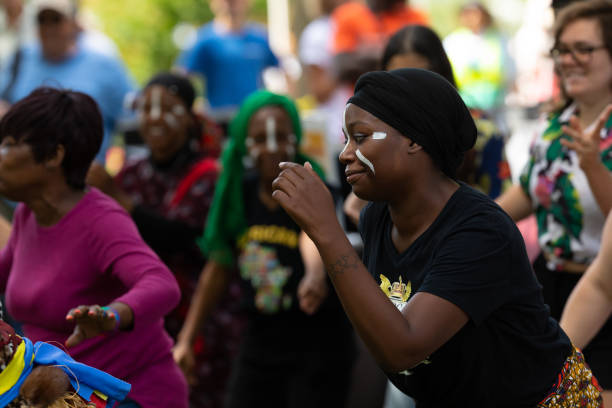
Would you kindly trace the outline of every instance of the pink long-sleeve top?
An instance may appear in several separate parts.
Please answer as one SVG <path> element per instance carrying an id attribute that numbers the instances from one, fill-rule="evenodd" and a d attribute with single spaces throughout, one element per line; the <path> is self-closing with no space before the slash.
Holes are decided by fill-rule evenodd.
<path id="1" fill-rule="evenodd" d="M 187 390 L 184 378 L 173 361 L 171 353 L 172 341 L 163 328 L 163 318 L 179 301 L 180 293 L 175 279 L 168 269 L 142 240 L 130 216 L 114 201 L 92 187 L 72 210 L 53 226 L 44 228 L 36 222 L 35 215 L 27 206 L 20 204 L 15 212 L 11 236 L 7 245 L 0 253 L 0 292 L 5 292 L 7 311 L 23 325 L 24 334 L 33 341 L 44 341 L 63 345 L 74 328 L 74 324 L 66 321 L 66 314 L 71 308 L 81 305 L 105 305 L 115 302 L 123 302 L 132 309 L 134 317 L 133 330 L 108 333 L 88 340 L 68 350 L 76 360 L 103 370 L 132 384 L 132 390 L 128 397 L 148 408 L 187 407 Z"/>

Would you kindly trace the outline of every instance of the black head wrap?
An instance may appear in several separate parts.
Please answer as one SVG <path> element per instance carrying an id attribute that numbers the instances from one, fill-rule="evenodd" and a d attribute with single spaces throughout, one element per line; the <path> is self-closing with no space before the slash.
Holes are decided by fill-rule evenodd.
<path id="1" fill-rule="evenodd" d="M 164 72 L 165 73 L 160 73 L 151 78 L 145 87 L 145 89 L 153 85 L 159 85 L 164 87 L 183 101 L 188 110 L 191 110 L 195 97 L 195 91 L 190 81 L 186 77 L 172 73 Z"/>
<path id="2" fill-rule="evenodd" d="M 473 147 L 476 140 L 476 127 L 468 109 L 452 85 L 441 76 L 430 71 L 419 69 L 399 69 L 387 72 L 375 71 L 362 75 L 356 83 L 354 96 L 349 99 L 348 103 L 352 103 L 372 114 L 421 146 L 429 155 L 437 166 L 449 177 L 454 177 L 456 170 L 462 162 L 464 153 Z"/>

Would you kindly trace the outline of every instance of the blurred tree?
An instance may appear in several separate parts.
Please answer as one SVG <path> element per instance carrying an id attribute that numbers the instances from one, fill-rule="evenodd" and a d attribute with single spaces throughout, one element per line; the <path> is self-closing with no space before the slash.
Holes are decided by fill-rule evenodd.
<path id="1" fill-rule="evenodd" d="M 101 29 L 115 41 L 130 71 L 140 84 L 157 71 L 171 68 L 180 51 L 173 39 L 173 33 L 177 27 L 190 27 L 197 28 L 212 19 L 212 13 L 209 6 L 209 0 L 82 0 L 83 6 L 94 13 L 102 23 Z M 456 27 L 459 7 L 468 0 L 410 0 L 412 4 L 428 12 L 434 28 L 443 36 Z M 507 0 L 503 2 L 490 0 L 484 0 L 496 17 L 505 17 L 514 20 L 521 14 L 507 11 L 519 10 L 526 0 Z M 299 36 L 309 17 L 305 11 L 305 3 L 316 0 L 290 0 L 291 14 L 294 25 L 294 35 Z M 251 19 L 264 23 L 267 17 L 266 0 L 252 0 Z M 501 25 L 510 30 L 514 29 L 517 21 L 501 21 Z"/>
<path id="2" fill-rule="evenodd" d="M 97 15 L 102 23 L 100 29 L 106 33 L 117 45 L 125 62 L 134 78 L 141 84 L 158 71 L 170 69 L 180 52 L 173 39 L 174 30 L 180 25 L 188 24 L 196 29 L 203 24 L 211 20 L 213 16 L 207 0 L 83 0 L 83 6 Z M 266 23 L 266 0 L 252 0 L 251 16 L 254 20 Z"/>

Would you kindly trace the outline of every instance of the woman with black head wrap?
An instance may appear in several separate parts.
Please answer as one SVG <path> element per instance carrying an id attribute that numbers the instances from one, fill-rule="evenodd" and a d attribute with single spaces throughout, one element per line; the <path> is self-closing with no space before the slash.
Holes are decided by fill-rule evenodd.
<path id="1" fill-rule="evenodd" d="M 601 407 L 600 388 L 581 355 L 550 315 L 530 266 L 521 236 L 511 219 L 486 196 L 455 180 L 454 176 L 464 154 L 475 142 L 476 130 L 469 112 L 452 86 L 438 74 L 418 69 L 403 69 L 387 72 L 371 72 L 361 77 L 345 110 L 343 130 L 348 141 L 339 158 L 346 167 L 346 177 L 356 195 L 371 202 L 361 213 L 360 229 L 364 242 L 363 264 L 359 259 L 336 221 L 330 194 L 308 164 L 281 163 L 282 172 L 274 182 L 274 197 L 296 221 L 317 245 L 336 290 L 352 323 L 392 382 L 400 389 L 416 399 L 419 407 Z"/>

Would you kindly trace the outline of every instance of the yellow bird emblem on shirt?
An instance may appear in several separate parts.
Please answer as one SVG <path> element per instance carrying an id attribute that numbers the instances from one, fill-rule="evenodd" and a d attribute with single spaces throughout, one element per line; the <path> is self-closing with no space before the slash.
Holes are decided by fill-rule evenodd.
<path id="1" fill-rule="evenodd" d="M 406 284 L 402 282 L 401 275 L 399 278 L 399 282 L 395 282 L 391 284 L 389 279 L 385 275 L 381 274 L 380 275 L 381 282 L 380 287 L 387 297 L 406 302 L 411 294 L 411 283 L 410 281 Z"/>

